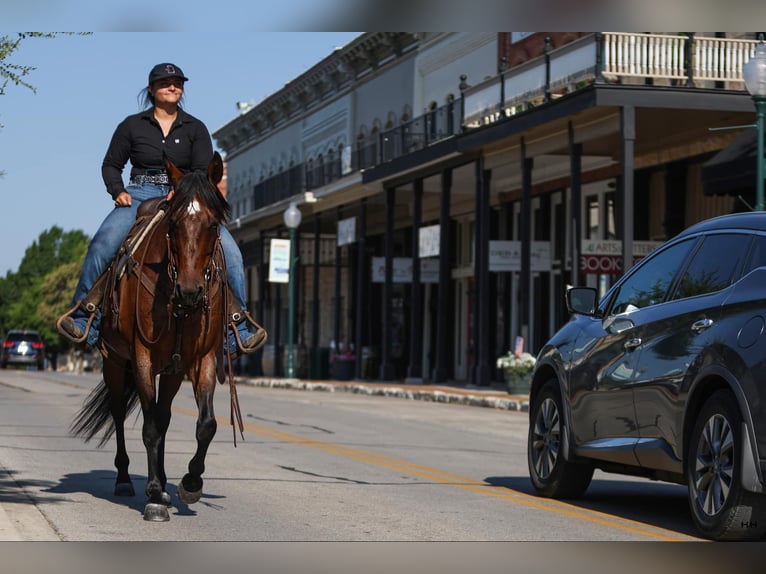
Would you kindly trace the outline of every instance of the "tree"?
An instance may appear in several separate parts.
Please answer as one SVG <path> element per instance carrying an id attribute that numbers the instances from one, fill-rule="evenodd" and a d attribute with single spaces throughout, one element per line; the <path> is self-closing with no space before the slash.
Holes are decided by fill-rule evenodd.
<path id="1" fill-rule="evenodd" d="M 9 328 L 23 328 L 39 330 L 48 344 L 59 338 L 50 319 L 61 308 L 59 315 L 66 311 L 70 302 L 90 238 L 81 230 L 65 232 L 57 226 L 44 231 L 40 235 L 26 251 L 17 272 L 7 273 L 5 278 L 0 278 L 0 331 L 4 332 Z"/>

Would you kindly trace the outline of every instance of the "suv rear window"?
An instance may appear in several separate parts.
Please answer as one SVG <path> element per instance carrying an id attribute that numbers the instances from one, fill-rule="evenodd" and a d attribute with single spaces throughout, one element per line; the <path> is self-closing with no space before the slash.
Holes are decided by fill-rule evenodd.
<path id="1" fill-rule="evenodd" d="M 34 332 L 29 332 L 13 331 L 8 333 L 5 339 L 7 341 L 18 341 L 22 340 L 31 341 L 39 341 L 40 337 L 38 333 Z"/>

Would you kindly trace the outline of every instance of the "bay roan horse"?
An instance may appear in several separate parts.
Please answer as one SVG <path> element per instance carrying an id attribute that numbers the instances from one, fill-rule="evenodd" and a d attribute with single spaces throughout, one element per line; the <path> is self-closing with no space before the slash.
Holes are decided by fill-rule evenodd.
<path id="1" fill-rule="evenodd" d="M 89 441 L 103 428 L 102 447 L 113 434 L 116 440 L 115 464 L 117 473 L 114 495 L 133 496 L 134 491 L 128 471 L 129 459 L 125 444 L 124 424 L 127 415 L 140 403 L 143 416 L 142 438 L 147 452 L 147 501 L 143 518 L 152 521 L 169 521 L 170 496 L 166 491 L 166 475 L 164 466 L 165 440 L 171 417 L 171 404 L 185 377 L 190 379 L 198 409 L 196 428 L 197 448 L 177 489 L 179 499 L 186 504 L 197 502 L 201 496 L 206 453 L 217 428 L 213 405 L 216 382 L 224 380 L 224 342 L 227 302 L 226 270 L 219 239 L 219 227 L 229 215 L 230 207 L 216 186 L 222 177 L 223 163 L 217 151 L 206 173 L 194 172 L 184 175 L 169 161 L 164 162 L 174 189 L 164 207 L 165 215 L 125 257 L 128 263 L 119 269 L 115 259 L 111 273 L 121 273 L 121 277 L 111 276 L 103 307 L 101 349 L 103 356 L 103 379 L 86 400 L 71 427 L 72 433 Z M 232 397 L 232 426 L 236 412 L 241 433 L 242 425 L 229 359 L 229 374 Z M 142 204 L 139 219 L 151 208 Z M 163 202 L 150 200 L 156 206 Z"/>

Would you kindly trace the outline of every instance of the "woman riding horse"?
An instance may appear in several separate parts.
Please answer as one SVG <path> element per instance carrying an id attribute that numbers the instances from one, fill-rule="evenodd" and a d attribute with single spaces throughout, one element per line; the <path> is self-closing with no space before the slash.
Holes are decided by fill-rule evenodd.
<path id="1" fill-rule="evenodd" d="M 100 447 L 115 433 L 117 446 L 115 496 L 132 496 L 134 491 L 128 470 L 129 458 L 125 446 L 124 420 L 138 402 L 143 412 L 142 438 L 146 448 L 148 464 L 144 520 L 168 521 L 170 497 L 166 490 L 166 476 L 164 464 L 165 440 L 171 417 L 171 404 L 185 376 L 190 379 L 198 409 L 196 431 L 197 449 L 178 487 L 180 501 L 188 504 L 198 501 L 201 495 L 206 454 L 217 428 L 213 407 L 213 399 L 217 381 L 222 380 L 223 350 L 227 302 L 225 259 L 222 254 L 220 230 L 229 212 L 229 205 L 216 187 L 223 172 L 221 157 L 216 153 L 205 175 L 195 171 L 184 175 L 168 160 L 166 168 L 175 191 L 157 213 L 163 214 L 127 257 L 129 261 L 124 269 L 116 266 L 109 271 L 110 303 L 104 307 L 101 341 L 104 358 L 103 380 L 89 396 L 72 426 L 72 433 L 90 440 L 102 429 L 106 429 Z M 241 432 L 242 423 L 230 370 L 232 399 Z"/>
<path id="2" fill-rule="evenodd" d="M 153 66 L 149 74 L 148 85 L 141 93 L 145 111 L 126 117 L 116 128 L 102 164 L 102 176 L 108 192 L 114 200 L 114 208 L 105 219 L 91 241 L 72 300 L 73 310 L 59 320 L 59 331 L 71 340 L 95 345 L 99 335 L 101 290 L 94 294 L 89 292 L 112 260 L 135 220 L 139 204 L 147 199 L 165 196 L 171 191 L 171 182 L 163 163 L 166 157 L 183 171 L 205 171 L 213 155 L 211 137 L 205 125 L 181 108 L 186 78 L 179 67 L 167 62 Z M 252 352 L 259 348 L 264 336 L 246 312 L 244 267 L 240 250 L 227 228 L 221 225 L 220 239 L 225 257 L 228 281 L 240 310 L 230 318 L 237 326 L 228 336 L 230 352 Z M 131 164 L 130 184 L 125 188 L 122 177 L 123 169 L 129 160 Z"/>

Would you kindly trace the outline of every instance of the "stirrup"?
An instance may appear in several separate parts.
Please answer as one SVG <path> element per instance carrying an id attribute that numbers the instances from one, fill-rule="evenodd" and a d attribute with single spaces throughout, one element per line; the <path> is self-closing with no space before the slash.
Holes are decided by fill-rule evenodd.
<path id="1" fill-rule="evenodd" d="M 232 329 L 238 350 L 242 353 L 249 354 L 254 352 L 264 346 L 268 338 L 268 332 L 254 320 L 248 311 L 237 311 L 230 314 L 228 326 Z M 246 321 L 255 328 L 252 335 L 260 338 L 253 347 L 245 347 L 240 337 L 238 327 L 243 321 Z"/>
<path id="2" fill-rule="evenodd" d="M 80 344 L 85 343 L 92 324 L 95 318 L 95 314 L 98 308 L 94 303 L 90 302 L 78 301 L 68 312 L 59 317 L 56 323 L 57 331 L 66 338 L 76 344 Z M 83 331 L 83 335 L 78 338 L 73 336 L 63 329 L 62 323 L 65 318 L 70 317 L 79 308 L 89 313 L 88 320 Z"/>

